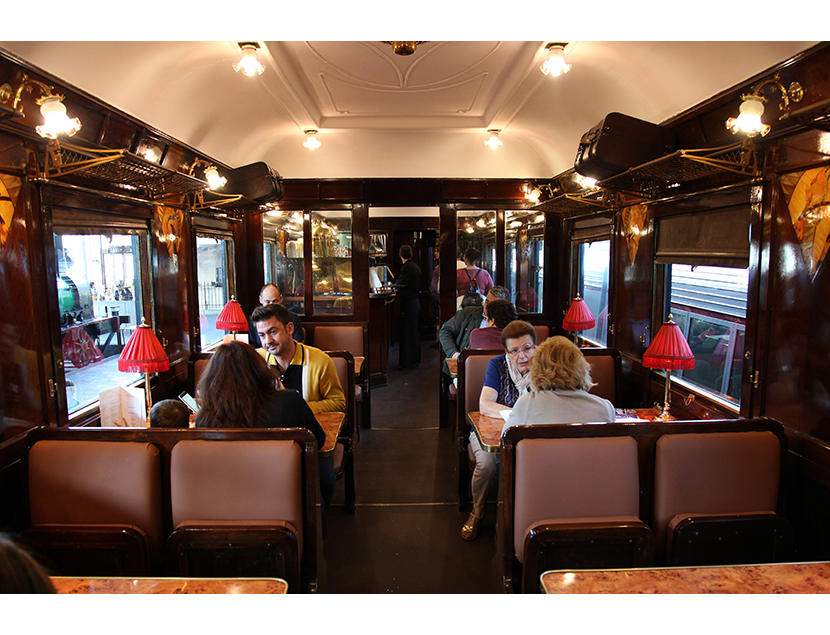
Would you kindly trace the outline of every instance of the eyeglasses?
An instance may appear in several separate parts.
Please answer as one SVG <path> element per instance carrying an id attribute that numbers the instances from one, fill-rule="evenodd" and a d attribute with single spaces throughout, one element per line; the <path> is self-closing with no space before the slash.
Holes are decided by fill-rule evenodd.
<path id="1" fill-rule="evenodd" d="M 516 348 L 508 351 L 508 354 L 514 357 L 518 357 L 520 353 L 524 353 L 527 357 L 533 349 L 537 348 L 535 344 L 531 345 L 526 345 L 520 348 Z"/>

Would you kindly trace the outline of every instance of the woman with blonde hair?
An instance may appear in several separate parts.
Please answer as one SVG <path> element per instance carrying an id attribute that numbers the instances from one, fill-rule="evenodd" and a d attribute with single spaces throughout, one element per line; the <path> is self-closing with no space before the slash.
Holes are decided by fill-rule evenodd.
<path id="1" fill-rule="evenodd" d="M 538 346 L 530 365 L 530 392 L 519 397 L 507 422 L 503 429 L 516 425 L 564 423 L 608 423 L 615 421 L 615 410 L 610 401 L 586 392 L 594 385 L 590 376 L 590 367 L 579 348 L 565 337 L 556 336 L 548 339 Z"/>

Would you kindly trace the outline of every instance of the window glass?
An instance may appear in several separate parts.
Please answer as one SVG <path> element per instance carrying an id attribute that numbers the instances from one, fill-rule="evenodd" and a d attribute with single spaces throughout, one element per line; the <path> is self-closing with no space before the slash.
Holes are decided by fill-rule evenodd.
<path id="1" fill-rule="evenodd" d="M 497 268 L 495 242 L 496 220 L 496 212 L 491 210 L 460 210 L 458 214 L 457 246 L 458 250 L 457 258 L 460 262 L 470 249 L 475 259 L 470 263 L 489 273 L 491 279 L 495 282 Z M 456 287 L 458 305 L 468 287 L 463 281 L 467 279 L 462 277 L 462 284 Z"/>
<path id="2" fill-rule="evenodd" d="M 147 253 L 147 232 L 134 232 L 130 234 L 69 234 L 59 230 L 54 235 L 57 274 L 56 283 L 60 317 L 61 344 L 63 352 L 67 407 L 69 415 L 97 401 L 101 391 L 118 386 L 128 385 L 142 378 L 142 374 L 119 372 L 117 362 L 120 352 L 144 314 L 141 271 L 148 264 L 142 260 L 142 252 Z"/>
<path id="3" fill-rule="evenodd" d="M 232 241 L 228 238 L 197 234 L 196 245 L 199 320 L 200 344 L 202 349 L 222 340 L 226 332 L 216 328 L 216 319 L 230 298 L 229 283 L 229 264 L 232 260 Z"/>
<path id="4" fill-rule="evenodd" d="M 744 351 L 748 280 L 748 269 L 673 264 L 668 266 L 667 284 L 671 314 L 685 335 L 695 356 L 695 369 L 676 371 L 676 376 L 706 391 L 737 405 L 740 401 L 742 362 Z"/>
<path id="5" fill-rule="evenodd" d="M 505 214 L 505 285 L 510 292 L 519 313 L 535 313 L 544 311 L 542 301 L 543 291 L 544 243 L 544 215 L 534 212 L 507 210 Z"/>
<path id="6" fill-rule="evenodd" d="M 313 257 L 312 261 L 313 309 L 314 315 L 347 315 L 353 313 L 352 276 L 352 250 L 351 211 L 338 210 L 332 211 L 313 212 L 311 216 Z"/>
<path id="7" fill-rule="evenodd" d="M 578 293 L 584 300 L 595 319 L 595 326 L 591 329 L 579 332 L 583 338 L 603 346 L 607 346 L 607 331 L 608 319 L 610 252 L 610 239 L 578 244 L 579 275 L 578 280 L 579 287 Z"/>
<path id="8" fill-rule="evenodd" d="M 264 253 L 265 283 L 275 284 L 280 290 L 283 297 L 283 305 L 297 315 L 305 315 L 304 292 L 303 215 L 300 211 L 288 212 L 273 211 L 263 214 L 263 228 L 266 239 Z"/>

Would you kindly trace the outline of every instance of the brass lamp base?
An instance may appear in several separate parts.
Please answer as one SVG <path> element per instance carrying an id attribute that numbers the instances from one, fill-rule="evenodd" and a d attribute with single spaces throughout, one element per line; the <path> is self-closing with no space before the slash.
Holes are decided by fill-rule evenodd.
<path id="1" fill-rule="evenodd" d="M 665 403 L 660 414 L 655 417 L 652 421 L 656 422 L 669 421 L 676 421 L 676 418 L 670 414 L 669 409 L 669 403 Z"/>

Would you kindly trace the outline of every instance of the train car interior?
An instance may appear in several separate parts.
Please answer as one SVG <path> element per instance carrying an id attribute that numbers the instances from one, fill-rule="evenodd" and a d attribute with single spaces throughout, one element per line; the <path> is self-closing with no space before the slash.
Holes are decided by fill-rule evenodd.
<path id="1" fill-rule="evenodd" d="M 454 37 L 402 42 L 314 37 L 249 40 L 87 37 L 68 39 L 4 35 L 0 58 L 0 531 L 34 555 L 60 593 L 258 593 L 440 596 L 459 628 L 478 623 L 477 595 L 632 593 L 825 593 L 830 591 L 830 278 L 824 263 L 830 246 L 830 46 L 819 39 L 663 39 L 634 28 L 632 37 L 539 39 Z M 215 428 L 167 429 L 151 426 L 150 407 L 165 400 L 187 401 L 192 428 L 212 369 L 225 351 L 258 349 L 282 387 L 289 379 L 273 338 L 251 314 L 273 300 L 297 320 L 279 327 L 312 382 L 315 348 L 330 354 L 341 406 L 314 412 L 317 428 L 230 429 L 256 425 L 242 420 Z M 616 417 L 601 423 L 555 418 L 512 426 L 484 408 L 491 368 L 500 368 L 521 391 L 545 392 L 515 364 L 563 338 L 589 365 L 592 398 L 609 402 Z M 470 330 L 486 326 L 492 299 L 506 300 L 512 315 L 534 327 L 525 347 L 469 345 Z M 494 467 L 481 519 L 479 475 L 484 454 Z M 457 593 L 473 600 L 459 613 L 447 599 Z M 335 603 L 339 614 L 374 605 Z M 334 495 L 320 494 L 331 469 Z M 512 626 L 506 611 L 494 624 Z"/>

